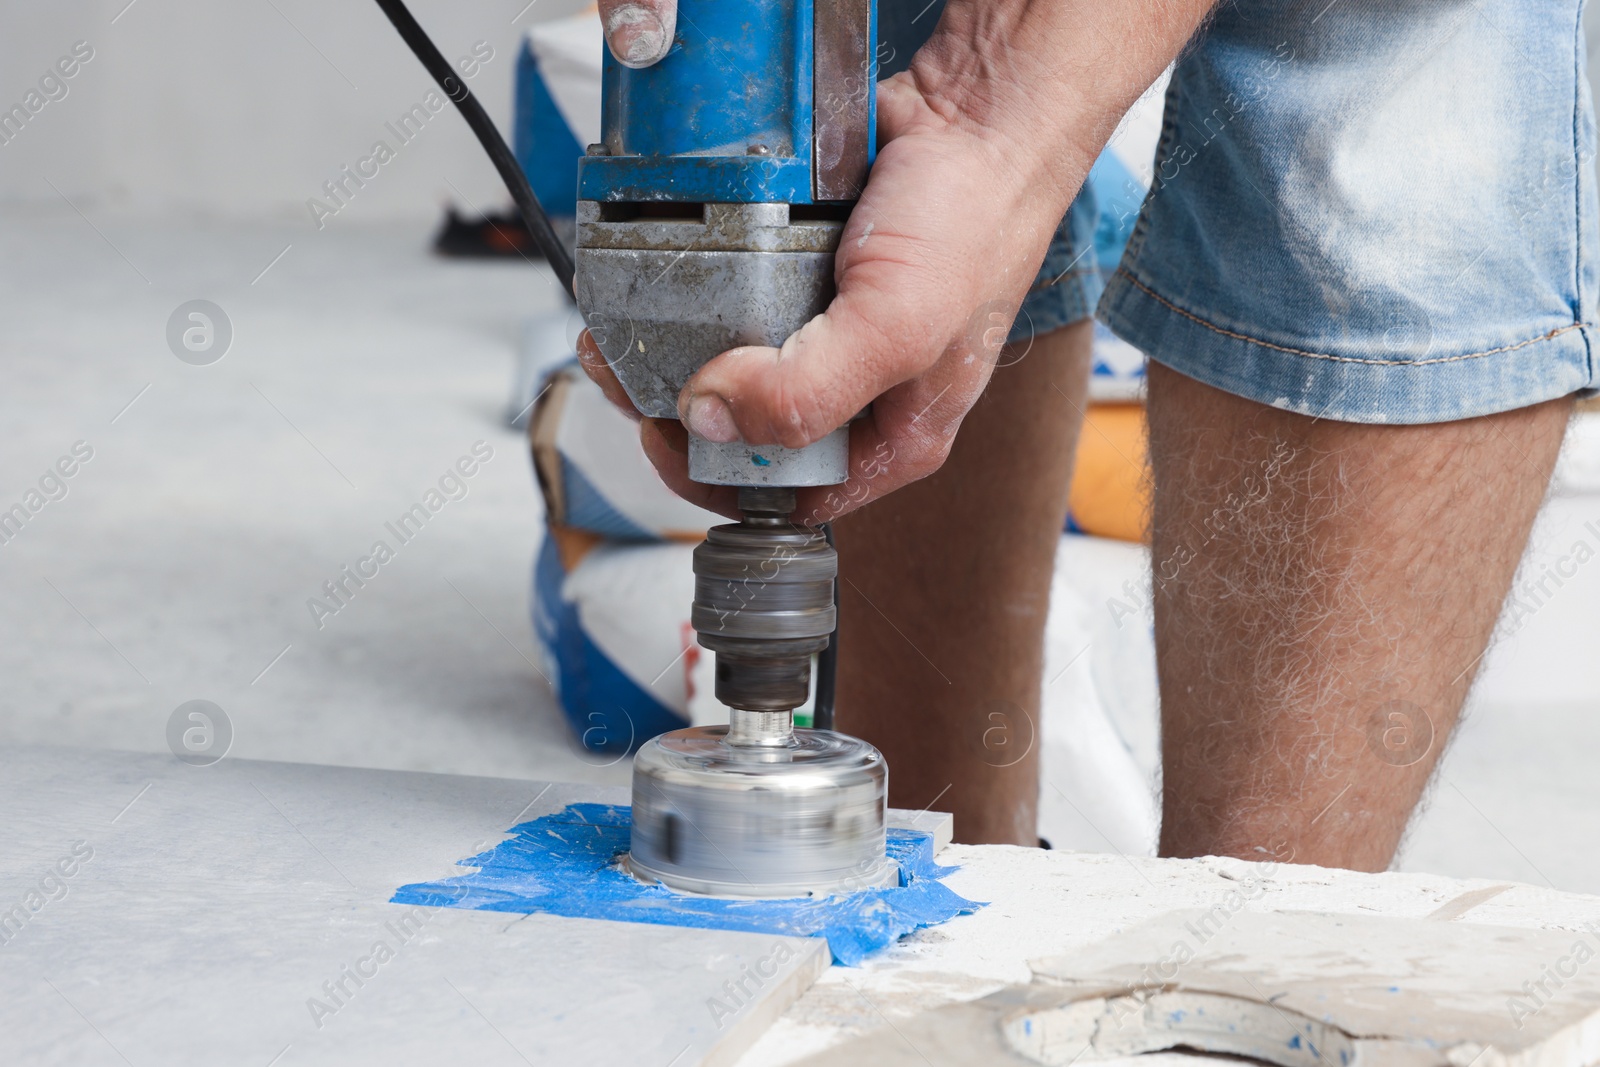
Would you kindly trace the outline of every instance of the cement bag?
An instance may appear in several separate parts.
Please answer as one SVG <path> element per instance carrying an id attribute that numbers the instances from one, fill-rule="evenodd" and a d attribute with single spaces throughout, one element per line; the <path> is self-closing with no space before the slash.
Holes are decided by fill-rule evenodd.
<path id="1" fill-rule="evenodd" d="M 623 752 L 662 732 L 690 725 L 695 671 L 702 657 L 688 618 L 693 595 L 692 548 L 721 517 L 684 502 L 662 484 L 640 448 L 635 424 L 612 406 L 573 361 L 560 366 L 545 379 L 529 421 L 530 447 L 546 513 L 546 533 L 535 568 L 532 596 L 533 624 L 562 708 L 581 744 L 594 751 Z M 702 707 L 702 715 L 715 715 L 721 708 Z"/>
<path id="2" fill-rule="evenodd" d="M 689 545 L 670 543 L 616 543 L 552 528 L 541 546 L 535 570 L 532 601 L 533 623 L 561 706 L 576 737 L 586 750 L 625 753 L 657 734 L 690 725 L 689 705 L 697 663 L 706 654 L 698 646 L 687 616 L 694 589 Z"/>
<path id="3" fill-rule="evenodd" d="M 639 444 L 637 424 L 615 408 L 585 375 L 574 359 L 559 366 L 546 377 L 528 425 L 534 464 L 550 524 L 616 541 L 633 542 L 672 540 L 690 544 L 699 543 L 709 527 L 728 520 L 682 500 L 662 483 Z"/>
<path id="4" fill-rule="evenodd" d="M 677 543 L 633 543 L 606 541 L 553 528 L 539 551 L 532 598 L 534 626 L 561 705 L 579 743 L 594 751 L 626 752 L 659 733 L 692 725 L 726 724 L 729 710 L 714 697 L 714 655 L 699 646 L 688 616 L 693 595 L 692 545 Z M 795 713 L 796 725 L 811 726 L 816 671 L 812 671 L 813 693 Z"/>
<path id="5" fill-rule="evenodd" d="M 600 96 L 603 42 L 598 12 L 592 9 L 574 16 L 537 23 L 529 30 L 516 67 L 513 138 L 515 156 L 536 195 L 560 231 L 571 232 L 571 220 L 576 211 L 576 170 L 585 145 L 600 140 Z"/>

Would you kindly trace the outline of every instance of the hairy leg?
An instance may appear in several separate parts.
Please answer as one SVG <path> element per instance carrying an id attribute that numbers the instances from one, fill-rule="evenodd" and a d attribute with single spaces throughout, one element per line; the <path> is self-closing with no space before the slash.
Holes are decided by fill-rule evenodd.
<path id="1" fill-rule="evenodd" d="M 1564 399 L 1494 416 L 1426 426 L 1365 426 L 1319 420 L 1258 405 L 1152 363 L 1149 384 L 1150 446 L 1154 474 L 1153 571 L 1164 759 L 1162 855 L 1219 854 L 1371 870 L 1387 868 L 1460 709 L 1508 592 L 1559 451 L 1572 403 Z"/>
<path id="2" fill-rule="evenodd" d="M 1053 561 L 1065 517 L 1072 461 L 1086 390 L 1091 326 L 1085 321 L 1038 338 L 1019 362 L 998 369 L 962 427 L 941 470 L 837 521 L 835 528 L 842 572 L 837 726 L 875 743 L 888 758 L 891 803 L 898 807 L 953 811 L 958 841 L 1037 845 L 1038 738 L 1044 631 Z"/>

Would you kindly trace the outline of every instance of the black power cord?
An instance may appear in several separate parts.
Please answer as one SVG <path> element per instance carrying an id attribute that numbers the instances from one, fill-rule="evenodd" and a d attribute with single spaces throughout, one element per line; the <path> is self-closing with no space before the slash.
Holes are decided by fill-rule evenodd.
<path id="1" fill-rule="evenodd" d="M 399 34 L 448 98 L 455 104 L 500 174 L 530 233 L 569 297 L 574 295 L 572 256 L 556 233 L 512 152 L 479 102 L 419 25 L 401 0 L 375 0 Z"/>

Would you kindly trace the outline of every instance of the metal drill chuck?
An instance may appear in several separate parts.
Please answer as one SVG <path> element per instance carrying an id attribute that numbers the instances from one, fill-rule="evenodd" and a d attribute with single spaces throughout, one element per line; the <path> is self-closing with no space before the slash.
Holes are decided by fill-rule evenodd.
<path id="1" fill-rule="evenodd" d="M 703 646 L 716 653 L 716 695 L 720 701 L 737 712 L 730 743 L 780 743 L 787 734 L 789 717 L 808 697 L 812 656 L 825 648 L 837 622 L 832 590 L 837 573 L 837 554 L 820 531 L 791 524 L 788 517 L 794 506 L 793 490 L 746 489 L 740 495 L 745 521 L 713 528 L 694 553 L 695 597 L 690 618 Z"/>
<path id="2" fill-rule="evenodd" d="M 836 623 L 832 586 L 837 573 L 837 555 L 819 531 L 787 525 L 759 525 L 748 522 L 714 527 L 694 553 L 695 591 L 691 619 L 702 645 L 716 653 L 716 695 L 729 708 L 758 713 L 788 713 L 808 698 L 811 657 L 825 648 Z"/>

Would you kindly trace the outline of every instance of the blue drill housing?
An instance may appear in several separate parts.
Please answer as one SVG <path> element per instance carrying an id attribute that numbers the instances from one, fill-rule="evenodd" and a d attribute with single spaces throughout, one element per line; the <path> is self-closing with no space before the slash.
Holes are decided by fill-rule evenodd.
<path id="1" fill-rule="evenodd" d="M 602 132 L 605 155 L 587 155 L 579 163 L 578 199 L 591 201 L 717 203 L 849 203 L 855 196 L 819 195 L 817 130 L 824 117 L 864 98 L 868 166 L 875 149 L 876 4 L 858 0 L 871 11 L 866 25 L 865 59 L 856 70 L 819 88 L 815 81 L 818 67 L 817 6 L 838 0 L 679 0 L 675 40 L 666 57 L 650 67 L 631 70 L 607 52 L 604 62 Z"/>

